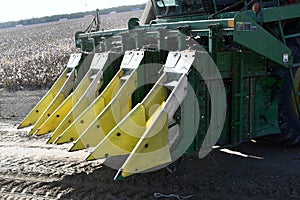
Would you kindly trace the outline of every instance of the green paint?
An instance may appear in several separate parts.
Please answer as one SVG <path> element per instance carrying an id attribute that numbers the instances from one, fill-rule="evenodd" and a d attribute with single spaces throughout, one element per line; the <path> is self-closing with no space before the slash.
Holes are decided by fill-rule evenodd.
<path id="1" fill-rule="evenodd" d="M 252 10 L 246 10 L 242 12 L 225 12 L 215 15 L 210 19 L 211 15 L 201 15 L 169 17 L 160 17 L 151 25 L 140 26 L 135 18 L 128 22 L 129 29 L 101 31 L 89 33 L 76 33 L 76 45 L 83 51 L 91 52 L 95 46 L 101 45 L 106 52 L 112 48 L 112 42 L 120 43 L 122 52 L 138 48 L 146 48 L 151 51 L 157 52 L 156 57 L 146 56 L 145 63 L 164 63 L 167 53 L 163 49 L 175 47 L 171 50 L 183 50 L 188 48 L 188 37 L 197 38 L 204 49 L 208 51 L 218 67 L 224 81 L 227 97 L 227 116 L 222 134 L 219 140 L 220 145 L 235 145 L 253 138 L 266 135 L 280 133 L 278 122 L 278 95 L 281 84 L 277 82 L 275 78 L 271 77 L 269 71 L 273 66 L 292 67 L 293 63 L 291 51 L 286 45 L 284 38 L 282 20 L 300 18 L 300 4 L 286 6 L 266 8 L 256 15 Z M 187 121 L 183 122 L 190 127 L 188 131 L 197 132 L 195 141 L 188 150 L 188 154 L 192 154 L 196 150 L 200 148 L 209 126 L 211 111 L 210 98 L 207 87 L 202 78 L 195 70 L 191 70 L 188 79 L 198 99 L 200 114 L 200 122 Z M 146 94 L 148 90 L 141 89 L 135 93 L 134 101 L 139 102 Z M 278 24 L 278 35 L 265 28 L 266 23 Z M 288 54 L 288 60 L 284 61 L 284 54 Z M 149 73 L 152 69 L 147 68 L 145 74 Z M 299 36 L 298 32 L 291 36 Z M 108 73 L 115 73 L 114 69 Z M 184 105 L 189 107 L 189 102 Z M 234 28 L 230 25 L 234 23 Z"/>

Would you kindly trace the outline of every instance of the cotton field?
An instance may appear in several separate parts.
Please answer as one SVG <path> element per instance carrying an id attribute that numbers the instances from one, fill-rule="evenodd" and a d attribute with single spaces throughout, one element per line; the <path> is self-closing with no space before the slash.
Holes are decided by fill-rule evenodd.
<path id="1" fill-rule="evenodd" d="M 29 89 L 44 88 L 50 87 L 60 74 L 67 63 L 71 53 L 77 52 L 80 50 L 75 48 L 74 36 L 76 32 L 85 30 L 91 22 L 94 16 L 88 16 L 84 18 L 50 23 L 6 29 L 0 30 L 0 88 L 4 88 L 16 90 L 25 88 Z M 101 29 L 116 29 L 126 27 L 128 19 L 132 17 L 140 17 L 143 11 L 138 11 L 134 12 L 120 13 L 101 16 Z"/>

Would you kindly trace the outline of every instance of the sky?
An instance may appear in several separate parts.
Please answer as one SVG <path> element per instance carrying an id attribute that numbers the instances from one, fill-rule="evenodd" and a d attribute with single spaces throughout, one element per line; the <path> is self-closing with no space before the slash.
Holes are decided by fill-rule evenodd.
<path id="1" fill-rule="evenodd" d="M 93 10 L 113 7 L 125 5 L 132 5 L 146 3 L 148 0 L 2 0 L 0 8 L 0 22 L 13 21 L 24 19 L 28 19 L 59 14 L 66 14 L 85 11 L 89 11 Z"/>

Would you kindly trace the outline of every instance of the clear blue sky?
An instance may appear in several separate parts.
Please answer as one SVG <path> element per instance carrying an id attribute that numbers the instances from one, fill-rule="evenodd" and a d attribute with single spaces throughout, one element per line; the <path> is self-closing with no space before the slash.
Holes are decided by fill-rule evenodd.
<path id="1" fill-rule="evenodd" d="M 141 4 L 147 2 L 147 0 L 2 0 L 0 8 L 0 22 L 12 21 L 16 20 L 25 19 L 29 19 L 35 17 L 49 16 L 57 14 L 67 14 L 77 12 L 94 10 L 98 8 L 100 9 L 113 7 L 117 6 L 128 5 Z"/>

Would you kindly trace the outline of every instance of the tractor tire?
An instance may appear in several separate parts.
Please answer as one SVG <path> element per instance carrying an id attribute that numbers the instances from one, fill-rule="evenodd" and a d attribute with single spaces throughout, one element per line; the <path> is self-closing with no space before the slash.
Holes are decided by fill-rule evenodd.
<path id="1" fill-rule="evenodd" d="M 281 131 L 281 136 L 280 134 L 281 141 L 290 146 L 292 146 L 300 143 L 300 113 L 298 113 L 295 101 L 298 98 L 298 102 L 300 102 L 300 97 L 296 97 L 295 98 L 292 89 L 292 84 L 295 84 L 296 92 L 300 92 L 300 66 L 293 68 L 294 82 L 291 80 L 289 69 L 285 68 L 275 69 L 272 71 L 283 80 L 282 87 L 279 95 L 278 104 L 278 115 L 279 124 Z M 296 37 L 294 38 L 290 38 L 286 40 L 286 45 L 291 49 L 294 63 L 300 63 L 300 37 Z M 298 20 L 292 20 L 287 23 L 285 27 L 285 34 L 292 34 L 296 33 L 300 31 L 300 24 Z"/>
<path id="2" fill-rule="evenodd" d="M 278 141 L 283 143 L 289 146 L 292 146 L 300 143 L 300 122 L 295 104 L 293 99 L 294 99 L 292 88 L 292 83 L 291 78 L 289 72 L 289 70 L 285 68 L 285 69 L 282 68 L 278 69 L 278 68 L 273 70 L 273 73 L 283 81 L 278 100 L 278 120 L 279 126 L 281 130 L 281 133 L 278 138 Z M 294 70 L 294 74 L 300 75 L 299 73 L 300 71 L 298 67 L 298 70 Z M 298 73 L 295 72 L 297 71 Z"/>

